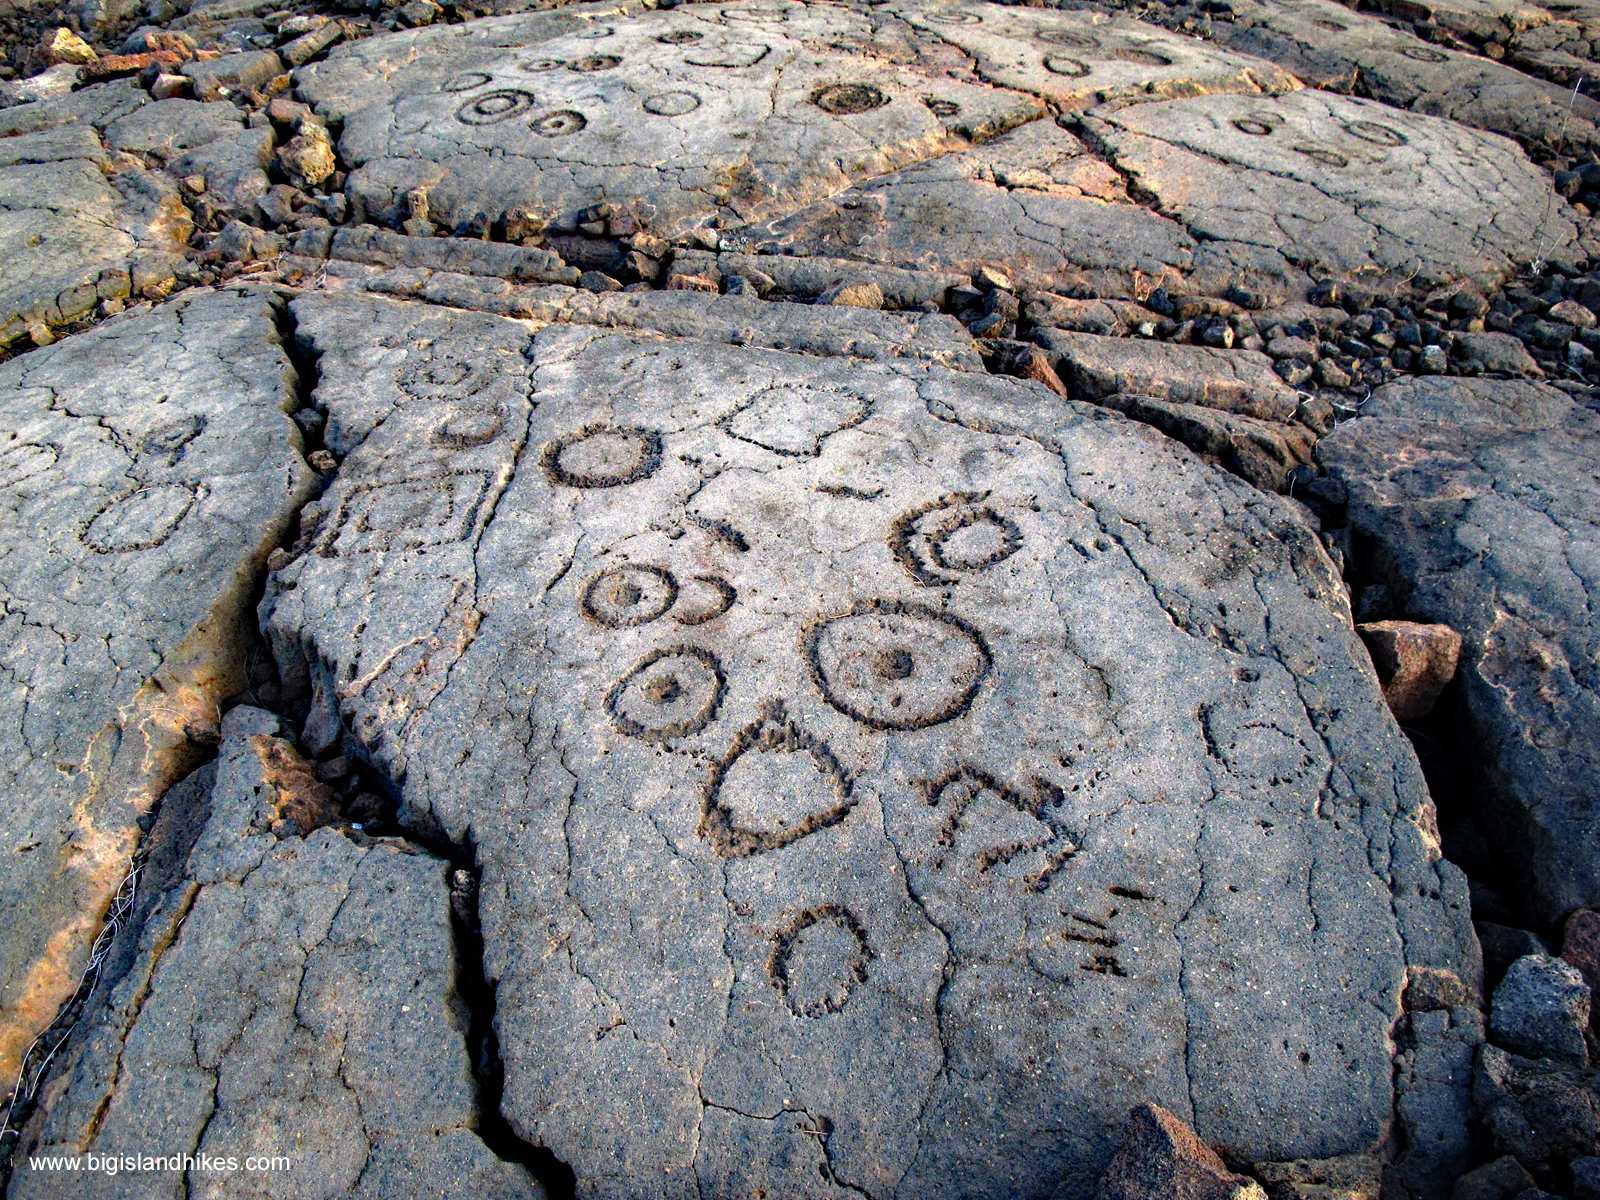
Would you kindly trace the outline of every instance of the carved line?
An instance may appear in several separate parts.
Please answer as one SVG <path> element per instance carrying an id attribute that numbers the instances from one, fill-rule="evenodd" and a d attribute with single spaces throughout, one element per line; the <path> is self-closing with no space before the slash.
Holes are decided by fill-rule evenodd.
<path id="1" fill-rule="evenodd" d="M 841 823 L 856 805 L 852 783 L 826 743 L 797 726 L 788 716 L 782 701 L 772 700 L 764 704 L 757 719 L 739 731 L 726 755 L 714 763 L 703 794 L 701 819 L 697 833 L 709 840 L 715 852 L 724 859 L 742 858 L 779 849 L 823 828 Z M 837 801 L 832 807 L 812 813 L 793 826 L 778 832 L 746 829 L 735 824 L 733 811 L 719 802 L 719 793 L 729 771 L 741 756 L 750 751 L 806 752 L 823 778 L 829 781 Z"/>
<path id="2" fill-rule="evenodd" d="M 704 583 L 717 593 L 717 599 L 712 606 L 700 611 L 674 614 L 673 620 L 684 626 L 698 626 L 709 622 L 729 611 L 737 599 L 737 592 L 733 585 L 718 576 L 710 575 L 698 575 L 691 578 L 697 582 Z"/>
<path id="3" fill-rule="evenodd" d="M 795 1016 L 816 1017 L 840 1011 L 853 992 L 855 985 L 866 981 L 868 977 L 867 965 L 875 956 L 861 922 L 848 908 L 840 904 L 825 904 L 804 912 L 795 923 L 774 938 L 774 948 L 768 964 L 769 977 Z M 803 1006 L 797 1006 L 790 994 L 792 983 L 789 977 L 789 962 L 800 936 L 808 929 L 829 920 L 851 934 L 857 945 L 857 953 L 848 979 L 839 981 L 845 994 L 837 1000 L 830 994 Z"/>
<path id="4" fill-rule="evenodd" d="M 617 731 L 652 743 L 690 735 L 705 728 L 713 718 L 726 690 L 725 676 L 719 662 L 710 652 L 696 646 L 680 645 L 657 649 L 644 657 L 630 671 L 614 684 L 605 697 L 604 705 Z M 710 696 L 697 711 L 681 720 L 658 727 L 648 727 L 620 712 L 617 705 L 629 684 L 649 668 L 662 660 L 674 656 L 682 656 L 695 660 L 710 671 L 714 683 Z"/>

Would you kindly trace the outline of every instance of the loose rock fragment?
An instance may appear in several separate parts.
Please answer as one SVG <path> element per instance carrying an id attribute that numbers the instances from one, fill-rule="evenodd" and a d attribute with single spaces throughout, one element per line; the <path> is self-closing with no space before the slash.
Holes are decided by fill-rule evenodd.
<path id="1" fill-rule="evenodd" d="M 1256 1181 L 1229 1171 L 1219 1156 L 1180 1119 L 1154 1104 L 1147 1103 L 1133 1109 L 1127 1119 L 1118 1153 L 1102 1177 L 1095 1200 L 1264 1200 L 1267 1195 Z"/>
<path id="2" fill-rule="evenodd" d="M 1439 695 L 1455 674 L 1462 642 L 1461 635 L 1448 626 L 1389 620 L 1359 625 L 1357 629 L 1372 655 L 1386 699 L 1397 720 L 1402 722 L 1419 720 L 1431 714 Z"/>
<path id="3" fill-rule="evenodd" d="M 1514 1053 L 1533 1058 L 1564 1060 L 1584 1067 L 1588 1062 L 1584 1032 L 1589 1022 L 1591 997 L 1580 970 L 1560 959 L 1531 954 L 1513 962 L 1493 995 L 1489 1029 L 1492 1040 Z"/>

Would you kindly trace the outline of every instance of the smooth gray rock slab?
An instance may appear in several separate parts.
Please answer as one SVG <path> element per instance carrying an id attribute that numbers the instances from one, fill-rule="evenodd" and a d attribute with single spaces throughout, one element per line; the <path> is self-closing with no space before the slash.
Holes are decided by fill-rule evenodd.
<path id="1" fill-rule="evenodd" d="M 118 80 L 90 86 L 56 99 L 18 105 L 0 110 L 0 139 L 81 122 L 101 130 L 122 116 L 152 101 L 149 93 L 130 80 Z"/>
<path id="2" fill-rule="evenodd" d="M 528 44 L 486 45 L 462 38 L 386 75 L 390 96 L 346 115 L 338 149 L 352 170 L 347 192 L 369 218 L 390 225 L 410 214 L 409 194 L 424 189 L 429 218 L 453 227 L 482 211 L 492 221 L 514 209 L 544 219 L 568 217 L 599 201 L 648 203 L 652 230 L 670 238 L 721 213 L 732 223 L 794 210 L 857 181 L 936 156 L 1042 114 L 1038 98 L 835 49 L 824 38 L 871 30 L 865 15 L 840 7 L 733 6 L 699 7 L 590 21 L 584 29 Z"/>
<path id="3" fill-rule="evenodd" d="M 1576 233 L 1573 217 L 1552 191 L 1548 177 L 1508 140 L 1436 118 L 1403 112 L 1376 103 L 1305 90 L 1278 97 L 1210 96 L 1137 105 L 1114 112 L 1099 111 L 1083 118 L 1113 159 L 1197 237 L 1254 247 L 1267 259 L 1279 256 L 1287 280 L 1295 267 L 1315 263 L 1323 272 L 1439 284 L 1474 275 L 1498 282 L 1536 256 L 1571 255 Z"/>
<path id="4" fill-rule="evenodd" d="M 210 816 L 187 862 L 185 877 L 162 896 L 147 919 L 136 955 L 125 974 L 76 1032 L 53 1097 L 36 1121 L 8 1194 L 19 1199 L 63 1196 L 60 1172 L 30 1171 L 28 1154 L 206 1156 L 213 1161 L 233 1159 L 241 1169 L 101 1172 L 72 1175 L 72 1194 L 83 1198 L 479 1196 L 531 1200 L 545 1195 L 523 1168 L 498 1160 L 473 1131 L 480 1117 L 464 1033 L 467 1013 L 456 991 L 448 864 L 400 842 L 356 842 L 327 826 L 303 838 L 269 830 L 285 789 L 310 770 L 289 743 L 253 729 L 236 718 L 253 711 L 255 729 L 274 730 L 277 721 L 261 710 L 233 710 L 210 797 Z M 242 1169 L 249 1155 L 287 1155 L 289 1168 L 265 1172 Z"/>
<path id="5" fill-rule="evenodd" d="M 305 296 L 293 308 L 340 470 L 271 583 L 261 616 L 289 690 L 400 789 L 402 820 L 474 842 L 483 873 L 480 909 L 513 1128 L 573 1167 L 580 1197 L 736 1195 L 1088 1196 L 1132 1104 L 1154 1098 L 1215 1142 L 1273 1161 L 1365 1151 L 1385 1138 L 1395 1107 L 1391 1033 L 1409 968 L 1475 970 L 1464 879 L 1434 848 L 1426 788 L 1351 629 L 1333 567 L 1294 512 L 1134 423 L 1021 382 L 906 363 L 860 363 L 514 321 L 363 298 Z"/>
<path id="6" fill-rule="evenodd" d="M 1407 618 L 1448 624 L 1465 637 L 1458 677 L 1484 786 L 1481 820 L 1492 845 L 1500 848 L 1530 917 L 1554 925 L 1574 909 L 1600 904 L 1600 844 L 1595 813 L 1600 790 L 1600 688 L 1594 672 L 1597 650 L 1596 591 L 1600 584 L 1600 414 L 1551 387 L 1519 381 L 1420 379 L 1387 385 L 1375 392 L 1361 419 L 1344 423 L 1318 445 L 1318 461 L 1348 487 L 1350 527 L 1373 547 L 1366 571 L 1387 584 Z"/>
<path id="7" fill-rule="evenodd" d="M 1557 1059 L 1587 1065 L 1588 1057 L 1584 1034 L 1590 1015 L 1590 990 L 1579 969 L 1558 958 L 1530 954 L 1514 961 L 1493 993 L 1488 1034 L 1495 1043 L 1523 1057 Z"/>
<path id="8" fill-rule="evenodd" d="M 1237 50 L 1272 60 L 1314 86 L 1347 92 L 1359 81 L 1365 93 L 1386 103 L 1547 146 L 1595 144 L 1600 108 L 1592 98 L 1527 75 L 1509 65 L 1478 55 L 1445 49 L 1369 15 L 1357 13 L 1333 0 L 1236 0 L 1233 21 L 1212 23 L 1211 38 Z"/>
<path id="9" fill-rule="evenodd" d="M 950 42 L 973 55 L 982 77 L 1004 86 L 1048 97 L 1067 111 L 1109 102 L 1134 103 L 1154 98 L 1221 93 L 1276 93 L 1296 90 L 1302 83 L 1274 62 L 1240 53 L 1127 17 L 1087 11 L 1058 11 L 980 3 L 913 2 L 895 4 L 892 10 L 916 27 Z"/>
<path id="10" fill-rule="evenodd" d="M 999 267 L 1014 280 L 1049 289 L 1084 287 L 1099 295 L 1129 296 L 1184 279 L 1195 267 L 1196 242 L 1180 224 L 1128 200 L 1122 179 L 1107 165 L 1089 154 L 1080 140 L 1051 121 L 1041 119 L 980 146 L 862 183 L 786 216 L 730 232 L 722 240 L 725 249 L 758 254 L 852 258 L 933 272 L 954 270 L 970 277 L 986 265 Z"/>
<path id="11" fill-rule="evenodd" d="M 1116 393 L 1136 394 L 1178 403 L 1198 405 L 1279 423 L 1292 419 L 1300 403 L 1300 395 L 1276 375 L 1270 358 L 1260 352 L 1111 337 L 1053 329 L 1035 330 L 1035 340 L 1048 351 L 1074 398 L 1096 402 Z"/>
<path id="12" fill-rule="evenodd" d="M 208 103 L 178 98 L 171 98 L 147 105 L 111 123 L 105 130 L 106 145 L 112 150 L 152 155 L 163 161 L 179 158 L 183 152 L 226 136 L 239 134 L 244 128 L 244 122 L 237 107 L 226 103 Z"/>
<path id="13" fill-rule="evenodd" d="M 301 437 L 286 413 L 296 406 L 294 371 L 278 340 L 273 310 L 260 297 L 195 291 L 146 315 L 103 326 L 0 365 L 0 519 L 7 533 L 0 541 L 0 658 L 6 668 L 0 700 L 0 790 L 8 805 L 0 836 L 0 903 L 28 919 L 8 921 L 0 941 L 0 1074 L 12 1075 L 23 1048 L 74 988 L 105 905 L 122 878 L 138 834 L 136 820 L 203 752 L 191 739 L 214 727 L 216 702 L 240 687 L 247 604 L 268 552 L 280 541 L 315 479 L 300 457 Z"/>

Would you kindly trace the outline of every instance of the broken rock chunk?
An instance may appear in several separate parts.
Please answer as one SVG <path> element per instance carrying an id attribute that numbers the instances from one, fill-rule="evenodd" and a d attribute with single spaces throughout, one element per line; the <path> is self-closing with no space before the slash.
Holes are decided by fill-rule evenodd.
<path id="1" fill-rule="evenodd" d="M 1461 635 L 1448 626 L 1395 620 L 1387 620 L 1359 625 L 1357 629 L 1372 656 L 1387 701 L 1397 720 L 1403 722 L 1419 720 L 1430 715 L 1441 692 L 1454 676 L 1462 642 Z"/>
<path id="2" fill-rule="evenodd" d="M 1096 1200 L 1266 1200 L 1266 1194 L 1257 1182 L 1229 1170 L 1214 1150 L 1203 1142 L 1181 1119 L 1156 1105 L 1147 1102 L 1130 1111 L 1117 1154 L 1108 1167 L 1095 1194 Z"/>

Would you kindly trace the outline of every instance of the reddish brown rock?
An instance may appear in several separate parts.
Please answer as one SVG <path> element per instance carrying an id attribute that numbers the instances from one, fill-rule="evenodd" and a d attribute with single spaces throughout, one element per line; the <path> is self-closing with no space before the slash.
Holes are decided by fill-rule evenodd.
<path id="1" fill-rule="evenodd" d="M 1154 1104 L 1146 1103 L 1132 1109 L 1125 1124 L 1120 1149 L 1102 1177 L 1095 1200 L 1266 1200 L 1265 1194 L 1257 1182 L 1230 1171 L 1217 1154 L 1179 1118 Z"/>
<path id="2" fill-rule="evenodd" d="M 164 68 L 176 66 L 187 60 L 188 55 L 169 50 L 99 57 L 83 68 L 82 77 L 85 82 L 98 82 L 136 73 L 151 65 L 158 65 Z"/>
<path id="3" fill-rule="evenodd" d="M 1439 695 L 1455 673 L 1462 643 L 1461 635 L 1446 625 L 1389 620 L 1358 625 L 1357 630 L 1368 647 L 1391 709 L 1398 721 L 1418 720 L 1430 715 Z"/>
<path id="4" fill-rule="evenodd" d="M 1600 912 L 1581 908 L 1570 916 L 1565 925 L 1560 956 L 1563 960 L 1580 971 L 1592 992 L 1600 994 Z M 1600 1005 L 1591 1014 L 1591 1024 L 1595 1024 L 1595 1016 L 1600 1013 Z"/>

